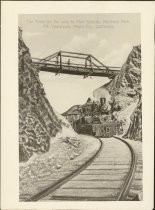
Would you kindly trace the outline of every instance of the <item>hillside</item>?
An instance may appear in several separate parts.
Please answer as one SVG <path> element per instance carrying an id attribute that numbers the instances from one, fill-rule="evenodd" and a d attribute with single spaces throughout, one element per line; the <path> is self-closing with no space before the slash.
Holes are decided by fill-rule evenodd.
<path id="1" fill-rule="evenodd" d="M 133 48 L 126 61 L 122 67 L 120 73 L 113 79 L 110 82 L 95 90 L 94 89 L 93 95 L 97 98 L 102 97 L 102 95 L 106 96 L 108 104 L 112 101 L 116 102 L 115 103 L 114 109 L 116 109 L 116 111 L 117 115 L 120 120 L 123 120 L 124 137 L 127 138 L 137 140 L 142 140 L 141 123 L 142 114 L 141 111 L 141 45 L 133 47 Z"/>
<path id="2" fill-rule="evenodd" d="M 68 125 L 62 122 L 62 119 L 59 119 L 50 104 L 46 97 L 43 86 L 39 79 L 39 73 L 37 69 L 33 67 L 30 53 L 22 38 L 22 33 L 19 29 L 19 42 L 18 46 L 19 64 L 19 139 L 19 161 L 22 162 L 28 161 L 31 156 L 35 153 L 43 153 L 48 151 L 50 146 L 50 138 L 56 136 L 56 134 L 62 130 L 62 126 L 70 127 L 68 123 Z"/>

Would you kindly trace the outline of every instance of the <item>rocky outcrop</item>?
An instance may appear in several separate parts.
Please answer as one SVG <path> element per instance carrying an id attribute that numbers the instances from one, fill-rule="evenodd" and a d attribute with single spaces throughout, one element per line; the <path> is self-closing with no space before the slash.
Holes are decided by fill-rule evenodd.
<path id="1" fill-rule="evenodd" d="M 111 81 L 107 84 L 105 85 L 108 90 L 109 90 L 111 94 L 123 93 L 126 95 L 131 92 L 135 92 L 135 96 L 136 94 L 136 92 L 140 90 L 138 89 L 141 89 L 141 47 L 139 46 L 134 46 L 132 50 L 127 59 L 125 63 L 122 67 L 121 72 Z"/>
<path id="2" fill-rule="evenodd" d="M 50 138 L 55 136 L 62 128 L 62 120 L 57 117 L 50 104 L 46 97 L 43 86 L 39 79 L 38 70 L 33 66 L 30 53 L 28 48 L 25 44 L 22 38 L 22 32 L 19 28 L 18 52 L 18 56 L 19 62 L 18 61 L 19 71 L 19 158 L 20 162 L 24 162 L 28 160 L 34 153 L 43 153 L 49 150 L 50 144 Z"/>
<path id="3" fill-rule="evenodd" d="M 130 117 L 130 124 L 126 134 L 122 137 L 127 138 L 128 138 L 132 140 L 137 140 L 142 141 L 142 104 L 141 99 L 140 99 L 137 106 L 133 112 Z"/>
<path id="4" fill-rule="evenodd" d="M 108 91 L 111 96 L 111 99 L 108 95 L 109 99 L 109 103 L 111 103 L 115 100 L 115 105 L 113 108 L 118 112 L 118 116 L 121 115 L 121 112 L 125 113 L 124 116 L 123 121 L 126 121 L 125 117 L 129 114 L 124 112 L 129 109 L 127 108 L 133 105 L 131 104 L 137 104 L 137 106 L 133 111 L 130 118 L 129 128 L 126 134 L 126 130 L 124 130 L 125 137 L 128 138 L 136 140 L 140 140 L 142 139 L 141 124 L 142 123 L 141 116 L 142 115 L 141 110 L 141 45 L 133 47 L 133 48 L 126 61 L 122 67 L 120 73 L 113 79 L 108 83 L 106 84 L 94 91 L 94 96 L 97 95 L 102 97 L 104 90 Z M 126 123 L 123 124 L 126 126 Z M 99 93 L 101 92 L 102 94 Z"/>

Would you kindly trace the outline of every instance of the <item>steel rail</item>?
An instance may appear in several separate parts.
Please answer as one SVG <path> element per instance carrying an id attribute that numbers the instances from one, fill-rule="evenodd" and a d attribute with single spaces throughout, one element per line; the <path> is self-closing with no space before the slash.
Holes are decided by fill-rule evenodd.
<path id="1" fill-rule="evenodd" d="M 131 163 L 129 171 L 127 174 L 127 176 L 125 182 L 122 187 L 116 199 L 116 201 L 125 201 L 128 194 L 133 177 L 135 172 L 136 166 L 136 158 L 135 153 L 133 149 L 129 143 L 120 138 L 116 136 L 112 136 L 115 138 L 121 141 L 126 144 L 130 151 L 131 155 Z M 103 199 L 103 197 L 84 197 L 80 196 L 76 197 L 72 196 L 63 196 L 62 195 L 61 200 L 80 201 L 111 201 L 112 199 L 111 197 L 107 197 Z M 56 200 L 54 196 L 53 200 Z"/>
<path id="2" fill-rule="evenodd" d="M 131 155 L 131 163 L 129 171 L 126 178 L 125 182 L 122 187 L 120 191 L 118 196 L 117 197 L 116 201 L 125 201 L 128 194 L 133 177 L 135 172 L 136 166 L 136 158 L 135 153 L 133 149 L 129 143 L 120 138 L 116 136 L 112 136 L 115 138 L 121 141 L 126 144 L 130 151 Z M 111 197 L 107 197 L 103 199 L 103 197 L 83 197 L 79 196 L 75 198 L 74 196 L 65 196 L 61 197 L 62 200 L 66 200 L 70 201 L 68 200 L 76 201 L 74 200 L 78 201 L 82 200 L 89 201 L 111 201 L 112 199 Z"/>
<path id="3" fill-rule="evenodd" d="M 93 156 L 78 168 L 74 171 L 67 175 L 66 177 L 62 178 L 53 184 L 46 188 L 40 192 L 36 194 L 30 198 L 26 200 L 28 202 L 33 201 L 37 201 L 42 198 L 46 196 L 50 193 L 51 193 L 56 190 L 56 189 L 60 187 L 72 178 L 79 174 L 82 171 L 91 164 L 94 160 L 99 154 L 101 151 L 103 147 L 103 143 L 99 138 L 95 137 L 94 138 L 98 139 L 99 143 L 100 141 L 100 146 L 99 148 Z M 88 134 L 87 136 L 89 136 Z"/>
<path id="4" fill-rule="evenodd" d="M 115 138 L 121 141 L 127 145 L 130 150 L 131 154 L 131 164 L 129 172 L 124 184 L 120 193 L 117 200 L 120 201 L 124 201 L 129 191 L 132 180 L 135 172 L 136 166 L 136 157 L 135 152 L 130 144 L 121 138 L 116 136 L 112 136 Z"/>
<path id="5" fill-rule="evenodd" d="M 62 178 L 53 184 L 46 188 L 40 192 L 33 196 L 29 199 L 26 201 L 37 201 L 42 198 L 53 192 L 60 187 L 80 173 L 82 171 L 86 169 L 95 159 L 99 154 L 101 151 L 103 147 L 103 143 L 101 139 L 97 138 L 100 142 L 100 146 L 97 152 L 85 163 L 77 169 L 68 175 L 64 178 Z M 126 144 L 130 151 L 131 155 L 131 165 L 125 181 L 125 182 L 122 187 L 116 200 L 119 201 L 125 201 L 126 198 L 128 194 L 133 177 L 135 172 L 136 166 L 136 158 L 135 153 L 133 149 L 129 143 L 123 140 L 123 139 L 116 136 L 112 136 L 115 138 L 121 141 Z M 110 197 L 108 198 L 104 198 L 104 199 L 101 197 L 98 198 L 94 197 L 86 198 L 88 197 L 79 197 L 75 198 L 75 197 L 70 196 L 68 197 L 62 197 L 62 200 L 81 200 L 100 201 L 109 200 L 110 202 L 111 198 Z M 89 136 L 88 134 L 87 136 Z"/>
<path id="6" fill-rule="evenodd" d="M 136 164 L 136 158 L 135 153 L 133 149 L 129 143 L 118 137 L 114 136 L 113 137 L 121 141 L 126 144 L 130 151 L 131 155 L 131 163 L 130 168 L 125 181 L 116 199 L 116 201 L 125 201 L 128 194 L 133 177 L 135 172 Z M 62 195 L 61 200 L 80 201 L 110 201 L 113 199 L 110 197 L 105 197 L 107 198 L 99 197 L 91 197 L 93 196 L 88 197 L 84 197 L 80 196 L 76 197 L 72 196 L 63 196 Z M 54 198 L 53 196 L 53 200 L 56 200 L 55 196 Z"/>

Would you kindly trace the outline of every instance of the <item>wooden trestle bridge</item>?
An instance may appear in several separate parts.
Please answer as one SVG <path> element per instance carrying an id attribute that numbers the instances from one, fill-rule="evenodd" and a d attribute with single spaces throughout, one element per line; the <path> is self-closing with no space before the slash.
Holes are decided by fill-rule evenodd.
<path id="1" fill-rule="evenodd" d="M 57 74 L 55 75 L 62 73 L 62 74 L 83 75 L 84 77 L 85 78 L 91 76 L 96 76 L 112 78 L 116 76 L 119 72 L 120 71 L 120 67 L 108 66 L 104 65 L 103 63 L 93 56 L 89 54 L 80 53 L 63 51 L 59 51 L 43 59 L 33 58 L 32 59 L 33 64 L 38 67 L 41 71 L 51 72 Z"/>

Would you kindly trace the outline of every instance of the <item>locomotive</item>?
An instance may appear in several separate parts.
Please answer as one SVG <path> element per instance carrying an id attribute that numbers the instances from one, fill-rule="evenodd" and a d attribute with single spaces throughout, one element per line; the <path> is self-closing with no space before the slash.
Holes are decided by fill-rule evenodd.
<path id="1" fill-rule="evenodd" d="M 113 136 L 117 134 L 118 130 L 120 130 L 121 124 L 120 124 L 110 108 L 110 110 L 106 104 L 106 99 L 104 98 L 100 98 L 100 101 L 92 101 L 89 97 L 87 101 L 84 105 L 77 105 L 73 107 L 69 110 L 63 114 L 67 119 L 70 123 L 75 131 L 80 134 L 87 134 L 92 135 L 98 137 L 108 138 Z"/>

